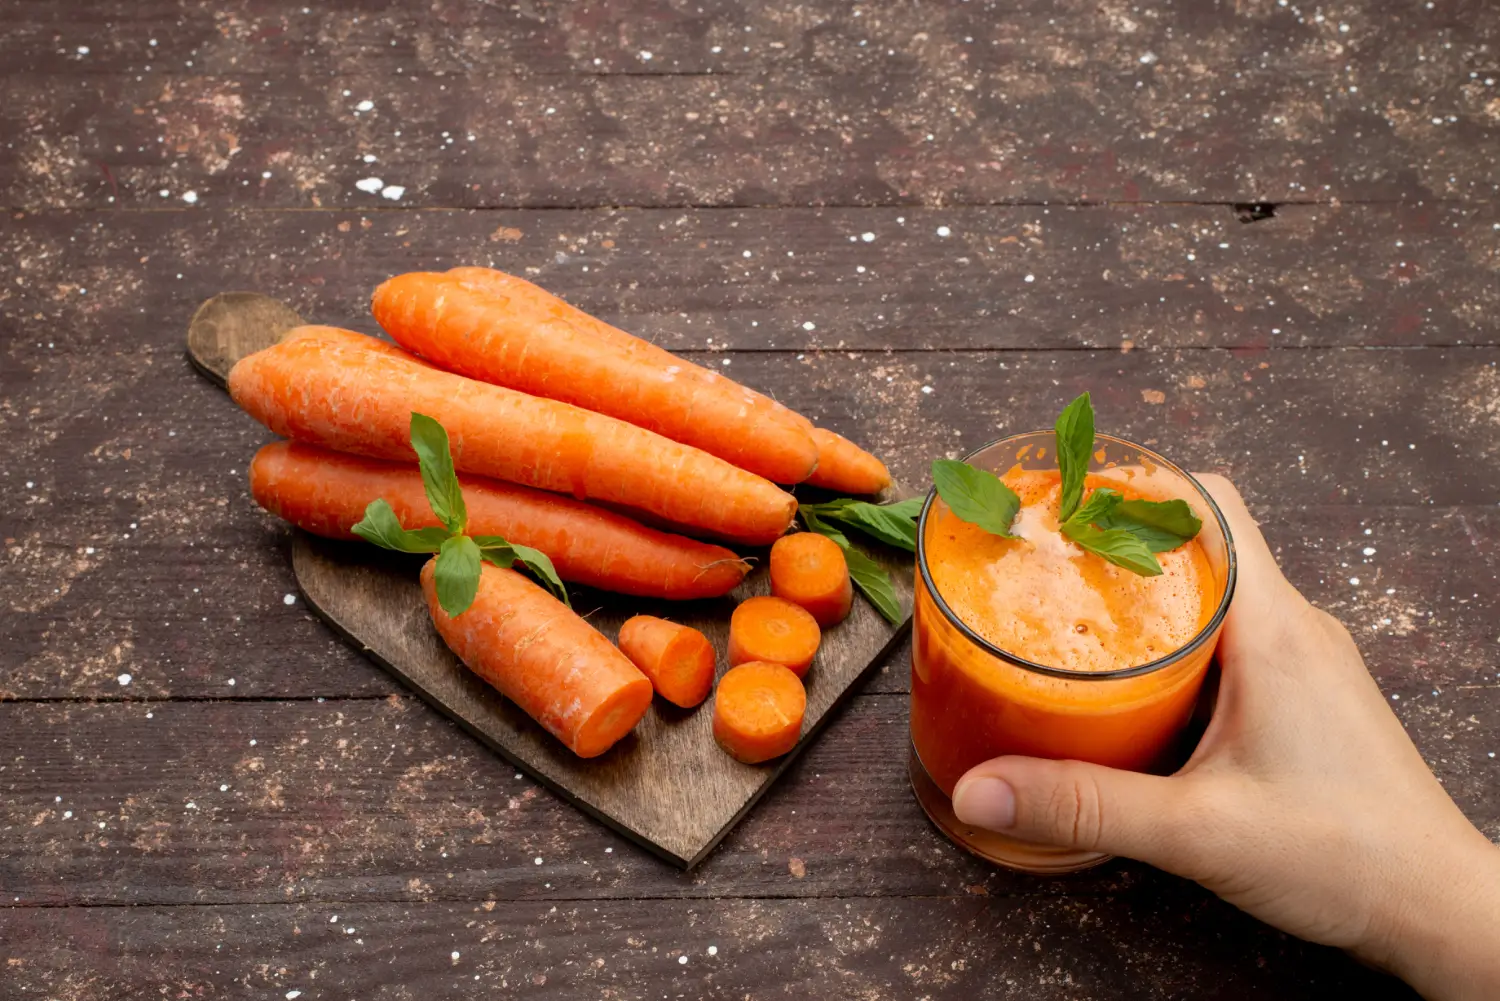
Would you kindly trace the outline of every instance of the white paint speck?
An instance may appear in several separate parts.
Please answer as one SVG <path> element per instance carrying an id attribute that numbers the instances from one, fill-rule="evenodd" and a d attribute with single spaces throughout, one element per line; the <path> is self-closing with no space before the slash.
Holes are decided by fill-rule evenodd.
<path id="1" fill-rule="evenodd" d="M 937 227 L 936 232 L 937 236 L 944 238 L 951 236 L 951 231 L 949 227 L 945 225 Z"/>
<path id="2" fill-rule="evenodd" d="M 71 819 L 73 815 L 72 810 L 66 810 L 63 814 L 63 819 Z"/>
<path id="3" fill-rule="evenodd" d="M 367 99 L 359 102 L 356 106 L 356 110 L 363 112 L 367 112 L 373 110 L 374 106 L 373 102 Z"/>
<path id="4" fill-rule="evenodd" d="M 1348 579 L 1351 586 L 1359 586 L 1361 582 L 1359 577 L 1352 577 Z"/>
<path id="5" fill-rule="evenodd" d="M 1364 556 L 1373 556 L 1376 552 L 1376 548 L 1367 546 L 1362 551 Z"/>
<path id="6" fill-rule="evenodd" d="M 717 955 L 718 949 L 716 945 L 710 945 L 707 950 L 708 955 L 712 956 Z"/>
<path id="7" fill-rule="evenodd" d="M 451 952 L 450 957 L 451 961 L 456 963 L 460 958 L 460 952 L 455 950 Z"/>
<path id="8" fill-rule="evenodd" d="M 534 857 L 534 865 L 539 866 L 543 864 L 543 857 Z"/>
<path id="9" fill-rule="evenodd" d="M 296 595 L 289 593 L 284 595 L 283 602 L 286 606 L 294 605 L 296 601 Z"/>
<path id="10" fill-rule="evenodd" d="M 816 324 L 811 321 L 807 321 L 802 324 L 802 328 L 807 331 L 812 331 L 816 329 Z"/>
<path id="11" fill-rule="evenodd" d="M 195 191 L 189 190 L 181 196 L 183 201 L 189 204 L 195 204 L 198 200 L 198 195 Z"/>
<path id="12" fill-rule="evenodd" d="M 678 959 L 679 965 L 686 965 L 688 962 L 688 957 L 685 955 L 681 955 Z"/>
<path id="13" fill-rule="evenodd" d="M 1142 54 L 1139 58 L 1139 62 L 1144 65 L 1150 65 L 1156 63 L 1158 60 L 1158 56 L 1152 52 L 1149 51 Z"/>
<path id="14" fill-rule="evenodd" d="M 931 395 L 933 392 L 933 387 L 929 385 L 923 385 L 921 388 L 921 392 L 926 395 Z"/>
<path id="15" fill-rule="evenodd" d="M 867 243 L 875 241 L 876 235 L 872 232 L 865 232 L 861 234 L 860 240 Z"/>
<path id="16" fill-rule="evenodd" d="M 750 250 L 746 250 L 742 252 L 742 258 L 751 258 L 753 255 Z"/>
<path id="17" fill-rule="evenodd" d="M 403 196 L 406 189 L 404 186 L 394 185 L 388 185 L 383 188 L 380 193 L 383 198 L 394 201 L 400 200 Z"/>
<path id="18" fill-rule="evenodd" d="M 385 185 L 381 179 L 377 177 L 370 177 L 356 181 L 355 187 L 364 192 L 373 194 L 379 192 Z"/>
<path id="19" fill-rule="evenodd" d="M 127 673 L 122 673 L 118 675 L 117 680 L 118 684 L 123 687 L 130 685 L 133 679 L 131 674 Z"/>
<path id="20" fill-rule="evenodd" d="M 81 45 L 77 47 L 77 53 L 80 55 L 88 55 L 91 51 L 89 47 L 85 45 Z"/>
<path id="21" fill-rule="evenodd" d="M 724 367 L 728 367 L 731 363 L 731 360 L 726 358 L 721 361 L 721 365 Z"/>
<path id="22" fill-rule="evenodd" d="M 285 995 L 286 1001 L 295 1001 L 295 999 L 301 996 L 300 990 L 294 990 L 296 989 L 288 991 Z"/>
<path id="23" fill-rule="evenodd" d="M 226 784 L 221 784 L 219 788 L 219 792 L 227 792 L 230 787 Z"/>
<path id="24" fill-rule="evenodd" d="M 643 50 L 639 54 L 639 58 L 644 61 L 650 61 L 653 57 L 653 53 L 649 51 Z"/>
<path id="25" fill-rule="evenodd" d="M 233 687 L 237 684 L 234 678 L 227 679 L 227 686 Z"/>
<path id="26" fill-rule="evenodd" d="M 270 179 L 272 176 L 272 172 L 268 170 L 262 172 L 262 179 Z"/>
<path id="27" fill-rule="evenodd" d="M 1028 274 L 1024 276 L 1024 281 L 1027 283 L 1033 283 L 1036 277 L 1032 274 Z"/>
<path id="28" fill-rule="evenodd" d="M 377 156 L 373 154 L 364 154 L 362 158 L 363 162 L 368 163 L 372 163 L 377 162 Z"/>

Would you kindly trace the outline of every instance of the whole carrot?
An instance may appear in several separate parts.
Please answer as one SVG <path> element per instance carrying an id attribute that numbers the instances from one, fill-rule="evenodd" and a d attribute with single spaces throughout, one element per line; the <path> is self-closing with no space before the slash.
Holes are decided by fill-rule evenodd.
<path id="1" fill-rule="evenodd" d="M 768 544 L 785 531 L 795 513 L 796 500 L 773 484 L 713 456 L 613 418 L 437 370 L 387 345 L 372 348 L 352 334 L 347 337 L 296 336 L 240 360 L 229 373 L 229 390 L 238 404 L 278 434 L 332 449 L 405 462 L 415 459 L 407 435 L 411 412 L 430 414 L 449 430 L 458 470 L 645 511 L 672 522 L 746 544 Z"/>
<path id="2" fill-rule="evenodd" d="M 449 616 L 437 598 L 434 558 L 425 565 L 420 578 L 433 621 L 444 641 L 468 667 L 512 701 L 581 758 L 599 756 L 632 729 L 649 707 L 654 693 L 650 681 L 600 633 L 546 591 L 514 571 L 483 564 L 477 593 L 472 604 L 458 616 Z"/>
<path id="3" fill-rule="evenodd" d="M 881 460 L 836 433 L 820 428 L 814 428 L 811 434 L 819 449 L 819 466 L 806 481 L 812 485 L 848 494 L 875 494 L 890 486 L 892 481 L 887 468 Z"/>
<path id="4" fill-rule="evenodd" d="M 442 367 L 493 384 L 573 404 L 620 419 L 697 448 L 779 483 L 796 483 L 808 478 L 820 458 L 805 418 L 715 372 L 682 360 L 587 315 L 530 282 L 486 269 L 465 268 L 446 273 L 419 272 L 397 276 L 377 287 L 371 304 L 376 320 L 399 344 Z"/>
<path id="5" fill-rule="evenodd" d="M 549 557 L 564 580 L 624 594 L 680 600 L 721 596 L 740 584 L 749 566 L 728 549 L 646 527 L 628 518 L 567 497 L 467 474 L 459 479 L 468 507 L 470 530 L 477 535 L 503 536 L 511 542 L 539 549 Z M 407 529 L 434 527 L 441 524 L 426 500 L 421 476 L 416 467 L 331 451 L 299 442 L 279 441 L 264 446 L 249 464 L 251 495 L 261 507 L 314 534 L 337 539 L 356 539 L 351 527 L 361 520 L 370 502 L 384 498 Z"/>

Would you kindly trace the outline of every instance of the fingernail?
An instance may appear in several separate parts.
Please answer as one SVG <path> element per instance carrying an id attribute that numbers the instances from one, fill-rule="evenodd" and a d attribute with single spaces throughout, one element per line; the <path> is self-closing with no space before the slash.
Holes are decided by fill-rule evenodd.
<path id="1" fill-rule="evenodd" d="M 955 790 L 952 803 L 955 813 L 960 821 L 970 825 L 990 830 L 1002 830 L 1010 827 L 1014 824 L 1016 812 L 1015 796 L 1012 787 L 1001 779 L 986 776 L 960 781 Z"/>

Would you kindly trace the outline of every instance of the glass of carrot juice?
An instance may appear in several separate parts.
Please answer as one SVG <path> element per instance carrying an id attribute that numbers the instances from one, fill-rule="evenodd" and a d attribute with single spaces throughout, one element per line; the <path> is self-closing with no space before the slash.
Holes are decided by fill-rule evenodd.
<path id="1" fill-rule="evenodd" d="M 989 861 L 1027 872 L 1059 873 L 1088 868 L 1109 858 L 1104 854 L 1029 844 L 960 823 L 952 811 L 951 794 L 966 770 L 993 757 L 1010 754 L 1080 760 L 1140 771 L 1169 773 L 1185 760 L 1183 741 L 1234 590 L 1236 558 L 1226 521 L 1207 493 L 1190 475 L 1145 447 L 1106 435 L 1096 434 L 1085 489 L 1113 488 L 1129 499 L 1186 501 L 1203 523 L 1198 535 L 1174 551 L 1160 553 L 1161 576 L 1141 577 L 1072 546 L 1057 530 L 1060 479 L 1051 431 L 1014 435 L 982 447 L 964 458 L 969 465 L 995 474 L 1022 499 L 1009 538 L 994 535 L 955 516 L 934 490 L 926 502 L 918 528 L 912 663 L 910 776 L 916 796 L 933 822 L 954 842 Z"/>

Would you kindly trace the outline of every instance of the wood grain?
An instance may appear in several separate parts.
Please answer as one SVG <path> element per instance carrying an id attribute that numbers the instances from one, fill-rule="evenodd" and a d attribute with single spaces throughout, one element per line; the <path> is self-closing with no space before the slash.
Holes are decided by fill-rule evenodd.
<path id="1" fill-rule="evenodd" d="M 976 895 L 954 898 L 665 901 L 401 903 L 101 908 L 0 908 L 0 934 L 7 978 L 29 997 L 103 997 L 142 994 L 324 998 L 488 998 L 503 994 L 542 999 L 687 997 L 718 1001 L 798 995 L 838 1001 L 907 997 L 962 1001 L 977 997 L 1015 999 L 1202 997 L 1284 1001 L 1338 997 L 1415 999 L 1402 985 L 1335 952 L 1283 937 L 1235 911 L 1225 912 L 1202 891 L 1180 884 L 1173 893 L 1099 899 L 1021 899 Z"/>
<path id="2" fill-rule="evenodd" d="M 76 349 L 115 350 L 105 334 L 112 324 L 131 325 L 134 337 L 165 346 L 172 328 L 137 330 L 142 311 L 187 316 L 196 303 L 226 287 L 253 288 L 291 304 L 304 315 L 373 332 L 368 300 L 374 285 L 404 270 L 482 263 L 523 275 L 596 315 L 674 350 L 938 349 L 1260 347 L 1495 345 L 1499 340 L 1498 205 L 1281 206 L 1274 217 L 1244 225 L 1229 206 L 834 209 L 389 212 L 303 212 L 202 209 L 120 213 L 42 212 L 0 217 L 0 231 L 27 280 L 8 301 L 23 328 Z M 285 247 L 304 248 L 294 268 L 286 260 Z"/>

